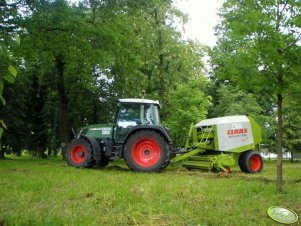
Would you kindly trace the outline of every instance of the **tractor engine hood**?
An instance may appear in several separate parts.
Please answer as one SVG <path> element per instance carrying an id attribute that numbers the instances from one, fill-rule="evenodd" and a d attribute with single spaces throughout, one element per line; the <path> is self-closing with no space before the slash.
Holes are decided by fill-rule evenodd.
<path id="1" fill-rule="evenodd" d="M 83 135 L 95 138 L 96 139 L 100 139 L 111 138 L 112 134 L 112 129 L 113 125 L 111 124 L 94 124 L 88 126 L 82 127 L 77 135 L 77 137 Z"/>

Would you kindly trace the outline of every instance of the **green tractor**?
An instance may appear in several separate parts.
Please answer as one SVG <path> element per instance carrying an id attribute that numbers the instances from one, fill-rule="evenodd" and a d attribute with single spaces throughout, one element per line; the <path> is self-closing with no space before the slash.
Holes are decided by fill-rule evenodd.
<path id="1" fill-rule="evenodd" d="M 261 129 L 253 119 L 246 116 L 230 116 L 204 120 L 195 125 L 191 126 L 184 148 L 174 148 L 169 134 L 169 130 L 160 124 L 159 110 L 160 106 L 158 101 L 143 99 L 118 99 L 117 110 L 114 124 L 100 124 L 83 127 L 77 135 L 75 139 L 68 144 L 66 149 L 67 161 L 69 165 L 77 167 L 90 167 L 96 164 L 101 167 L 105 167 L 109 162 L 122 158 L 130 169 L 134 171 L 147 172 L 158 172 L 164 169 L 170 162 L 174 163 L 179 162 L 188 169 L 201 169 L 230 172 L 230 167 L 238 165 L 243 172 L 250 173 L 256 173 L 261 171 L 263 166 L 263 160 L 258 151 L 261 140 Z"/>
<path id="2" fill-rule="evenodd" d="M 161 126 L 159 112 L 160 106 L 158 101 L 143 99 L 118 99 L 115 121 L 113 124 L 103 124 L 93 125 L 82 128 L 76 137 L 67 147 L 66 152 L 68 164 L 77 167 L 90 167 L 96 164 L 104 167 L 111 161 L 121 158 L 123 158 L 130 169 L 134 171 L 162 171 L 169 163 L 171 152 L 171 141 L 168 130 Z"/>

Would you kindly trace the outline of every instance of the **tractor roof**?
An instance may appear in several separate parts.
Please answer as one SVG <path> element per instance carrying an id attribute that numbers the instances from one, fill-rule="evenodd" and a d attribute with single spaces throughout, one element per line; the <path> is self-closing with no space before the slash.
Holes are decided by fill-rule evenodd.
<path id="1" fill-rule="evenodd" d="M 141 99 L 129 98 L 127 99 L 120 99 L 117 101 L 124 103 L 140 103 L 155 104 L 160 105 L 159 102 L 160 101 L 145 99 Z"/>

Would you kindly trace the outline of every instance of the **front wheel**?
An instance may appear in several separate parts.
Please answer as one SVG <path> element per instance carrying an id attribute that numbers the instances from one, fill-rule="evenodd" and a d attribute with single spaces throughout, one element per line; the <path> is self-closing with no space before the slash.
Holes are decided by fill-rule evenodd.
<path id="1" fill-rule="evenodd" d="M 241 154 L 239 158 L 239 164 L 241 171 L 248 173 L 258 173 L 262 170 L 263 166 L 263 160 L 260 154 L 253 150 L 251 150 Z"/>
<path id="2" fill-rule="evenodd" d="M 167 166 L 169 162 L 170 154 L 169 146 L 163 137 L 158 133 L 154 131 L 150 130 L 143 130 L 135 132 L 133 135 L 132 134 L 126 142 L 124 149 L 124 157 L 125 161 L 129 168 L 134 171 L 151 172 L 158 172 L 162 170 Z"/>
<path id="3" fill-rule="evenodd" d="M 68 165 L 82 168 L 83 167 L 90 167 L 92 166 L 94 162 L 93 157 L 92 148 L 89 142 L 84 139 L 75 139 L 69 143 L 66 149 L 67 161 Z"/>

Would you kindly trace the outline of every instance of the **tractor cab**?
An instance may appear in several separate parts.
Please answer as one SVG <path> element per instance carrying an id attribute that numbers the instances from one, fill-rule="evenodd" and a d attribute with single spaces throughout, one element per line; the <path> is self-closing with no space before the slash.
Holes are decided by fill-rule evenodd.
<path id="1" fill-rule="evenodd" d="M 160 126 L 160 119 L 159 112 L 160 106 L 158 101 L 143 99 L 119 99 L 118 101 L 117 112 L 115 122 L 116 127 L 114 129 L 114 138 L 117 143 L 123 143 L 125 139 L 130 132 L 134 127 L 151 125 Z"/>

